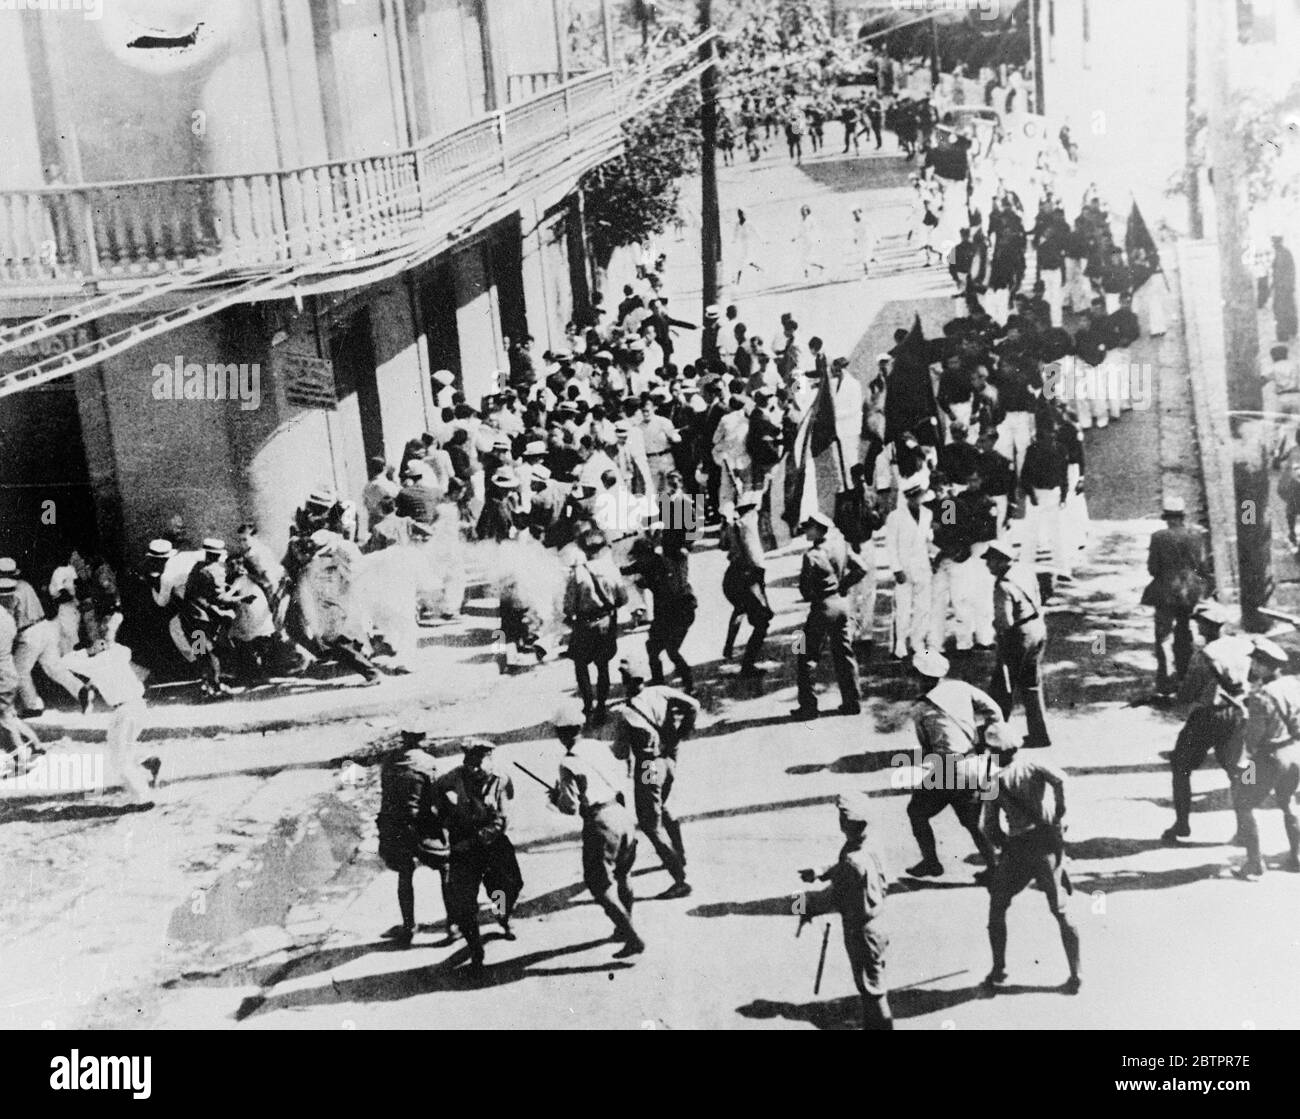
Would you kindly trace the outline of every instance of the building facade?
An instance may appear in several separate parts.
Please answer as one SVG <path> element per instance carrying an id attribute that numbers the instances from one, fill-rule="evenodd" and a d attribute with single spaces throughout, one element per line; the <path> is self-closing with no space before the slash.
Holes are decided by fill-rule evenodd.
<path id="1" fill-rule="evenodd" d="M 70 544 L 128 561 L 177 514 L 193 537 L 231 535 L 241 519 L 257 520 L 274 546 L 285 543 L 288 516 L 310 490 L 326 485 L 355 500 L 373 454 L 391 458 L 436 420 L 430 374 L 446 367 L 474 407 L 506 367 L 506 339 L 530 333 L 539 351 L 562 343 L 565 324 L 590 296 L 576 184 L 583 173 L 619 151 L 625 91 L 608 64 L 601 0 L 280 0 L 252 5 L 218 0 L 115 0 L 91 19 L 88 8 L 52 0 L 45 10 L 0 12 L 0 58 L 15 94 L 0 126 L 0 404 L 0 550 L 46 567 Z M 39 317 L 62 311 L 64 322 L 35 330 Z"/>

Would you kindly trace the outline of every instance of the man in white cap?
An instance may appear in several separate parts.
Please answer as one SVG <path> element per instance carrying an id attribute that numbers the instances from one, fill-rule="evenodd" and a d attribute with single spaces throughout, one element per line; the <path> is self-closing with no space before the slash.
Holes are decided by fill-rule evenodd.
<path id="1" fill-rule="evenodd" d="M 398 875 L 397 892 L 401 923 L 384 936 L 409 946 L 416 928 L 415 916 L 414 873 L 418 865 L 427 866 L 439 874 L 445 910 L 449 914 L 447 887 L 450 853 L 444 824 L 438 816 L 435 789 L 437 775 L 435 759 L 425 750 L 426 732 L 415 717 L 408 715 L 403 721 L 398 749 L 387 757 L 380 772 L 381 806 L 376 820 L 378 832 L 378 853 L 384 864 Z"/>
<path id="2" fill-rule="evenodd" d="M 803 557 L 799 579 L 800 596 L 809 604 L 809 613 L 802 632 L 802 642 L 796 664 L 798 696 L 798 706 L 791 712 L 795 720 L 815 719 L 819 715 L 812 673 L 824 645 L 828 645 L 841 696 L 840 715 L 857 715 L 860 711 L 860 690 L 857 663 L 851 640 L 849 606 L 845 594 L 867 575 L 861 559 L 851 551 L 829 517 L 815 510 L 801 526 L 810 544 Z"/>
<path id="3" fill-rule="evenodd" d="M 1020 695 L 1026 713 L 1027 733 L 1023 745 L 1032 748 L 1044 748 L 1052 745 L 1045 721 L 1042 693 L 1041 663 L 1046 641 L 1046 629 L 1036 576 L 1026 567 L 1015 563 L 1005 541 L 995 540 L 987 544 L 983 559 L 994 579 L 994 624 L 997 661 L 989 693 L 1001 709 L 1004 719 L 1010 717 L 1016 694 Z"/>
<path id="4" fill-rule="evenodd" d="M 642 657 L 635 655 L 623 658 L 619 666 L 627 699 L 616 724 L 613 748 L 614 756 L 628 764 L 634 784 L 634 803 L 637 822 L 660 857 L 663 866 L 673 878 L 673 883 L 660 897 L 673 899 L 687 896 L 692 892 L 686 878 L 686 859 L 680 826 L 665 805 L 673 786 L 679 741 L 691 735 L 701 704 L 688 694 L 666 685 L 646 685 L 650 670 Z"/>
<path id="5" fill-rule="evenodd" d="M 1235 774 L 1240 750 L 1240 733 L 1246 717 L 1245 697 L 1248 690 L 1254 645 L 1247 636 L 1222 633 L 1232 619 L 1228 609 L 1210 598 L 1197 604 L 1192 615 L 1206 643 L 1192 655 L 1175 702 L 1187 711 L 1186 720 L 1178 735 L 1170 757 L 1175 823 L 1161 835 L 1167 844 L 1190 837 L 1191 774 L 1201 766 L 1210 750 L 1230 781 Z"/>
<path id="6" fill-rule="evenodd" d="M 931 633 L 932 582 L 933 574 L 932 510 L 925 504 L 931 495 L 923 479 L 915 478 L 903 487 L 904 501 L 887 516 L 884 528 L 884 545 L 887 566 L 894 572 L 894 656 L 901 660 L 926 649 Z"/>
<path id="7" fill-rule="evenodd" d="M 1186 672 L 1192 651 L 1191 617 L 1193 608 L 1206 592 L 1210 581 L 1210 563 L 1205 529 L 1186 523 L 1186 502 L 1181 496 L 1169 495 L 1164 498 L 1161 516 L 1167 527 L 1154 533 L 1150 541 L 1147 566 L 1151 579 L 1142 596 L 1141 605 L 1155 607 L 1155 653 L 1157 665 L 1157 691 L 1162 694 L 1173 693 Z"/>
<path id="8" fill-rule="evenodd" d="M 914 877 L 940 877 L 943 873 L 930 820 L 951 806 L 989 869 L 996 865 L 996 852 L 980 828 L 981 796 L 989 781 L 989 759 L 983 756 L 986 735 L 992 736 L 996 744 L 1002 744 L 1003 720 L 999 708 L 987 694 L 961 680 L 948 677 L 949 661 L 935 650 L 925 650 L 911 660 L 922 694 L 913 717 L 923 769 L 920 787 L 914 791 L 907 808 L 908 817 L 923 858 L 906 872 Z M 980 884 L 987 879 L 987 870 L 975 876 Z"/>
<path id="9" fill-rule="evenodd" d="M 514 798 L 514 785 L 508 774 L 499 774 L 493 760 L 497 745 L 487 738 L 465 738 L 463 762 L 436 779 L 433 788 L 438 817 L 447 823 L 450 858 L 445 896 L 450 920 L 465 938 L 470 949 L 472 967 L 477 970 L 483 966 L 484 954 L 478 914 L 480 886 L 485 889 L 507 940 L 515 940 L 510 918 L 524 884 L 513 845 L 506 834 L 508 823 L 506 802 Z"/>
<path id="10" fill-rule="evenodd" d="M 582 820 L 582 862 L 584 883 L 614 925 L 616 938 L 624 943 L 614 958 L 627 958 L 643 952 L 646 946 L 631 922 L 634 897 L 629 878 L 638 853 L 633 813 L 626 807 L 626 776 L 605 743 L 582 737 L 584 715 L 578 703 L 566 700 L 552 718 L 552 727 L 566 752 L 559 765 L 558 781 L 550 792 L 550 801 L 564 815 L 578 814 Z"/>
<path id="11" fill-rule="evenodd" d="M 1081 984 L 1079 968 L 1080 945 L 1078 930 L 1067 912 L 1066 899 L 1073 891 L 1065 864 L 1065 778 L 1058 770 L 1007 745 L 998 751 L 999 768 L 992 798 L 984 801 L 984 830 L 1001 854 L 991 876 L 988 927 L 993 964 L 984 984 L 990 994 L 1007 982 L 1006 951 L 1008 934 L 1006 914 L 1013 899 L 1031 883 L 1038 884 L 1057 923 L 1070 973 L 1062 989 L 1066 994 L 1077 994 Z"/>
<path id="12" fill-rule="evenodd" d="M 1245 880 L 1256 881 L 1265 872 L 1254 809 L 1261 806 L 1271 793 L 1281 812 L 1289 849 L 1284 866 L 1290 872 L 1300 872 L 1300 823 L 1295 815 L 1294 798 L 1300 786 L 1300 679 L 1282 672 L 1289 666 L 1288 652 L 1267 638 L 1255 637 L 1251 678 L 1254 689 L 1246 701 L 1247 712 L 1242 753 L 1236 761 L 1237 770 L 1233 784 L 1233 802 L 1239 833 L 1246 849 L 1245 864 L 1234 873 Z"/>
<path id="13" fill-rule="evenodd" d="M 888 888 L 888 876 L 878 851 L 866 842 L 870 805 L 865 793 L 847 793 L 837 799 L 839 825 L 845 841 L 836 862 L 822 873 L 811 868 L 800 871 L 803 882 L 828 881 L 826 888 L 805 893 L 796 903 L 801 925 L 817 916 L 837 912 L 841 915 L 844 941 L 855 985 L 862 999 L 864 1030 L 893 1030 L 893 1019 L 888 999 L 885 969 L 889 938 L 881 918 Z"/>

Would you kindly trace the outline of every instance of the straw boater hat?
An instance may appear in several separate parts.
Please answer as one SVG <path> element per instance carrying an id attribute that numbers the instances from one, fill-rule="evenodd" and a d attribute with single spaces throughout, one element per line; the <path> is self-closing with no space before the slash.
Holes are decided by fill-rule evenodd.
<path id="1" fill-rule="evenodd" d="M 519 484 L 519 480 L 513 473 L 502 466 L 492 475 L 491 484 L 499 488 L 508 489 L 518 488 Z"/>
<path id="2" fill-rule="evenodd" d="M 1166 496 L 1163 501 L 1162 505 L 1161 516 L 1163 518 L 1186 515 L 1186 502 L 1184 498 L 1180 496 Z"/>

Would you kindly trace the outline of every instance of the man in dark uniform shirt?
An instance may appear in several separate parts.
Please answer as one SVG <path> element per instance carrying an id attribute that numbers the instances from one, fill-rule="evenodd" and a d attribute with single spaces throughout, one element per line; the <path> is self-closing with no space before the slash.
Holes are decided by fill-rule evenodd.
<path id="1" fill-rule="evenodd" d="M 800 596 L 809 603 L 809 613 L 802 633 L 803 643 L 797 660 L 798 706 L 791 714 L 797 720 L 814 719 L 818 714 L 817 699 L 813 689 L 812 670 L 824 644 L 829 644 L 841 697 L 840 714 L 855 715 L 860 712 L 858 668 L 849 633 L 849 614 L 844 592 L 866 576 L 861 560 L 848 549 L 842 537 L 827 538 L 834 524 L 821 512 L 814 512 L 802 526 L 811 544 L 804 555 L 799 580 Z"/>
<path id="2" fill-rule="evenodd" d="M 383 863 L 398 874 L 397 892 L 401 923 L 384 936 L 409 945 L 416 929 L 413 879 L 417 863 L 439 872 L 445 911 L 452 912 L 446 901 L 449 852 L 445 831 L 436 811 L 434 787 L 437 776 L 434 758 L 424 750 L 426 732 L 410 723 L 402 730 L 399 749 L 386 760 L 381 771 L 381 806 L 377 821 L 379 843 L 378 852 Z"/>

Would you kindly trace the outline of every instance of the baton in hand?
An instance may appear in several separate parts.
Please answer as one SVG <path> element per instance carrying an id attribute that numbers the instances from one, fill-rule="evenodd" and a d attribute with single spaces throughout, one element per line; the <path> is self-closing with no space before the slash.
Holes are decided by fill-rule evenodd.
<path id="1" fill-rule="evenodd" d="M 513 764 L 531 778 L 550 792 L 554 792 L 554 787 L 527 768 L 516 761 L 511 764 Z"/>
<path id="2" fill-rule="evenodd" d="M 814 989 L 814 996 L 819 994 L 824 971 L 831 928 L 830 922 L 828 920 L 824 927 L 823 937 L 815 980 Z"/>

